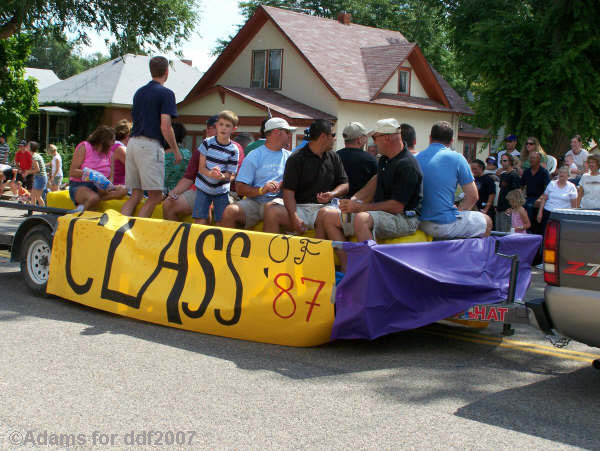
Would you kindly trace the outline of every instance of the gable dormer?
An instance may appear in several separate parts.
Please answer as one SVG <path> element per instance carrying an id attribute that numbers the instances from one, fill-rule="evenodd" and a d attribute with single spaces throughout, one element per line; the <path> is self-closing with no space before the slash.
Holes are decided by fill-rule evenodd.
<path id="1" fill-rule="evenodd" d="M 382 93 L 403 95 L 407 96 L 424 98 L 428 98 L 427 93 L 418 77 L 415 73 L 409 61 L 405 60 L 396 70 L 381 90 Z"/>

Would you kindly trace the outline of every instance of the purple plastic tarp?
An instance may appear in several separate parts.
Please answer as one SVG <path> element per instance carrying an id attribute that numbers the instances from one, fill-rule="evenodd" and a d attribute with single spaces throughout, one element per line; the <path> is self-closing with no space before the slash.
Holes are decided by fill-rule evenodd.
<path id="1" fill-rule="evenodd" d="M 360 243 L 343 243 L 348 256 L 347 272 L 336 290 L 336 315 L 332 332 L 332 339 L 374 339 L 382 335 L 417 328 L 450 317 L 475 305 L 500 302 L 507 299 L 511 266 L 511 260 L 496 254 L 518 255 L 520 260 L 515 299 L 523 299 L 531 279 L 531 263 L 541 244 L 541 236 L 528 234 L 513 234 L 508 236 L 394 245 L 378 245 L 372 241 Z"/>

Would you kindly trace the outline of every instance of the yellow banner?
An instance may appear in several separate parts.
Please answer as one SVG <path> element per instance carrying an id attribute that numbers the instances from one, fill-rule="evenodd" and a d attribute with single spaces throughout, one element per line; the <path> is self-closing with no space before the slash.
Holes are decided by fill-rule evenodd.
<path id="1" fill-rule="evenodd" d="M 54 237 L 47 291 L 60 297 L 103 310 L 125 316 L 168 326 L 233 338 L 293 346 L 315 346 L 329 341 L 334 318 L 334 309 L 331 298 L 334 281 L 333 250 L 329 241 L 232 229 L 227 229 L 152 219 L 130 218 L 111 210 L 104 213 L 86 212 L 80 216 L 68 215 L 61 217 Z"/>

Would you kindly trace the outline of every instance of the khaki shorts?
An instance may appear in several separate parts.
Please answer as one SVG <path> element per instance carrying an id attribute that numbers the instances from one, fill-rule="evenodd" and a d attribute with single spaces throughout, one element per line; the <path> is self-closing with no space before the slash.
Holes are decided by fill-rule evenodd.
<path id="1" fill-rule="evenodd" d="M 309 204 L 296 204 L 296 212 L 298 216 L 304 223 L 308 229 L 314 229 L 316 219 L 320 209 L 327 206 L 331 207 L 331 204 Z M 284 206 L 283 198 L 277 198 L 272 202 Z"/>
<path id="2" fill-rule="evenodd" d="M 190 214 L 193 210 L 193 209 L 195 202 L 196 194 L 196 190 L 192 189 L 189 189 L 184 192 L 177 197 L 179 197 L 183 198 L 187 203 L 190 209 Z"/>
<path id="3" fill-rule="evenodd" d="M 468 238 L 482 237 L 485 234 L 487 226 L 486 214 L 475 211 L 461 211 L 454 222 L 447 224 L 439 224 L 428 221 L 422 221 L 420 227 L 424 232 L 434 238 L 441 239 Z"/>
<path id="4" fill-rule="evenodd" d="M 165 170 L 164 161 L 164 150 L 159 141 L 137 136 L 131 137 L 127 145 L 126 162 L 126 185 L 128 189 L 140 189 L 148 191 L 164 191 L 164 174 Z"/>
<path id="5" fill-rule="evenodd" d="M 418 217 L 408 217 L 403 214 L 393 214 L 383 211 L 367 211 L 373 220 L 374 224 L 372 232 L 374 240 L 381 239 L 387 239 L 414 234 L 417 230 L 419 225 L 419 221 Z M 355 214 L 351 214 L 351 222 L 344 221 L 346 215 L 342 214 L 341 218 L 343 230 L 345 236 L 354 236 L 354 222 Z"/>
<path id="6" fill-rule="evenodd" d="M 259 202 L 253 199 L 246 198 L 234 203 L 244 212 L 245 218 L 245 228 L 249 229 L 253 227 L 262 220 L 263 220 L 265 203 Z"/>

